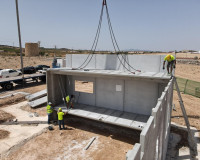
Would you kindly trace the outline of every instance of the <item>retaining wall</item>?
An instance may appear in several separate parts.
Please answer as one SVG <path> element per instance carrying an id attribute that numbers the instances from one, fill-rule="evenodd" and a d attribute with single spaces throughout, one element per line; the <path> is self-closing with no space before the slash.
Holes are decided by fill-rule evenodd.
<path id="1" fill-rule="evenodd" d="M 158 160 L 165 160 L 166 156 L 168 141 L 170 130 L 170 126 L 171 118 L 170 120 L 172 108 L 173 88 L 173 78 L 168 84 L 164 91 L 163 91 L 161 96 L 158 100 L 157 105 L 152 109 L 152 113 L 146 125 L 142 131 L 140 135 L 140 143 L 135 145 L 132 150 L 129 150 L 126 156 L 126 160 Z"/>

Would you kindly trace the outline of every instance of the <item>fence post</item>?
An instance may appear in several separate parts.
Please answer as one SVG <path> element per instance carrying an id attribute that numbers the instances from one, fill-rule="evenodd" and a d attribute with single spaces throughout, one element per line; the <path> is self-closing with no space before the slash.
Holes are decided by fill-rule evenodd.
<path id="1" fill-rule="evenodd" d="M 186 88 L 187 82 L 188 84 L 188 79 L 187 79 L 185 84 L 184 93 L 185 95 Z"/>

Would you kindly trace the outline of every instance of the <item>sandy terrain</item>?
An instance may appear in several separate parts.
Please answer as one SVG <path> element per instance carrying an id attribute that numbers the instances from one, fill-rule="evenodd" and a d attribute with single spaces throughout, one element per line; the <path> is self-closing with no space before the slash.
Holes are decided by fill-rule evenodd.
<path id="1" fill-rule="evenodd" d="M 14 119 L 15 117 L 9 113 L 7 113 L 4 111 L 0 110 L 0 123 L 5 122 L 5 121 Z"/>
<path id="2" fill-rule="evenodd" d="M 35 112 L 39 114 L 39 116 L 46 116 L 47 115 L 46 110 L 46 105 L 41 106 L 37 108 L 32 108 L 28 105 L 24 106 L 22 106 L 21 109 L 25 111 L 27 111 L 31 113 L 35 113 Z"/>
<path id="3" fill-rule="evenodd" d="M 9 132 L 4 130 L 1 130 L 0 128 L 0 139 L 3 139 L 9 136 Z"/>
<path id="4" fill-rule="evenodd" d="M 177 63 L 176 70 L 175 69 L 175 74 L 177 77 L 181 77 L 187 79 L 193 80 L 195 81 L 199 81 L 200 83 L 200 67 L 199 65 L 183 64 Z"/>
<path id="5" fill-rule="evenodd" d="M 185 108 L 189 119 L 190 125 L 198 129 L 200 134 L 200 98 L 196 98 L 196 97 L 185 94 L 181 94 L 182 98 L 183 99 Z M 172 114 L 172 121 L 181 125 L 185 125 L 185 122 L 183 116 L 178 99 L 178 97 L 176 91 L 174 91 L 174 95 L 173 102 L 174 103 L 176 107 L 176 111 L 173 111 Z"/>
<path id="6" fill-rule="evenodd" d="M 16 86 L 12 91 L 8 92 L 4 92 L 3 89 L 0 89 L 0 97 L 14 93 L 19 92 L 33 93 L 46 89 L 46 84 L 42 83 L 39 83 L 39 86 L 38 83 L 32 83 L 34 84 L 29 84 L 24 87 L 26 88 L 22 88 L 22 86 Z M 25 100 L 25 95 L 21 94 L 16 94 L 18 95 L 14 95 L 14 96 L 2 99 L 0 99 L 0 107 L 4 107 L 8 105 L 18 103 Z"/>
<path id="7" fill-rule="evenodd" d="M 107 126 L 101 127 L 102 125 L 98 123 L 94 123 L 90 121 L 82 119 L 77 120 L 76 118 L 68 118 L 67 121 L 67 130 L 58 130 L 57 125 L 53 131 L 48 131 L 45 133 L 30 141 L 23 146 L 16 152 L 8 157 L 7 159 L 17 160 L 36 159 L 40 159 L 47 160 L 51 159 L 84 160 L 88 160 L 92 159 L 97 160 L 101 159 L 112 160 L 119 160 L 124 159 L 125 155 L 128 150 L 132 149 L 133 145 L 134 144 L 139 141 L 139 132 L 133 132 L 129 131 L 125 132 L 120 132 L 119 128 L 115 127 Z M 92 144 L 88 150 L 84 149 L 93 137 L 96 137 L 95 141 Z M 40 147 L 38 150 L 38 145 Z"/>
<path id="8" fill-rule="evenodd" d="M 200 60 L 200 54 L 188 53 L 176 53 L 176 55 L 177 58 L 193 58 L 197 56 Z M 148 53 L 153 55 L 155 54 L 158 55 L 167 55 L 168 54 L 175 55 L 174 53 Z"/>
<path id="9" fill-rule="evenodd" d="M 20 69 L 21 67 L 21 63 L 20 56 L 0 56 L 0 68 L 3 69 Z M 52 66 L 52 62 L 53 58 L 51 57 L 52 58 L 38 57 L 23 57 L 23 63 L 24 67 L 29 66 L 34 66 L 44 64 L 42 65 L 47 65 Z"/>

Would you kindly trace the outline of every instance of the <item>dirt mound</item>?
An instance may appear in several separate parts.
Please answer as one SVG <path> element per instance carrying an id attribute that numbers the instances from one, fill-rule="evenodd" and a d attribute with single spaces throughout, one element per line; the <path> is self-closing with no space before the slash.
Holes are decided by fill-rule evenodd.
<path id="1" fill-rule="evenodd" d="M 38 116 L 46 116 L 47 115 L 46 111 L 47 113 L 46 109 L 46 105 L 43 106 L 39 108 L 32 108 L 28 105 L 26 105 L 19 108 L 25 111 L 31 112 L 32 113 L 36 112 L 40 115 Z"/>
<path id="2" fill-rule="evenodd" d="M 0 123 L 6 122 L 6 121 L 14 119 L 15 117 L 11 114 L 4 111 L 0 110 Z"/>
<path id="3" fill-rule="evenodd" d="M 15 104 L 25 100 L 25 95 L 17 94 L 19 95 L 14 95 L 10 97 L 2 99 L 0 99 L 0 107 L 5 107 L 6 105 Z"/>
<path id="4" fill-rule="evenodd" d="M 0 139 L 3 139 L 9 136 L 10 132 L 4 130 L 0 130 Z"/>

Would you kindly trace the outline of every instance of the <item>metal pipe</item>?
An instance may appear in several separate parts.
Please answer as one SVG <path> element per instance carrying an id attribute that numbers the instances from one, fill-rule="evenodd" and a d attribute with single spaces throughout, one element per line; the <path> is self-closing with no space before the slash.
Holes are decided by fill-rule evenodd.
<path id="1" fill-rule="evenodd" d="M 20 51 L 21 65 L 22 74 L 23 82 L 23 87 L 24 85 L 24 73 L 23 64 L 22 49 L 21 39 L 20 24 L 19 17 L 18 4 L 18 0 L 15 0 L 16 4 L 16 13 L 17 19 L 18 31 L 19 43 Z"/>

